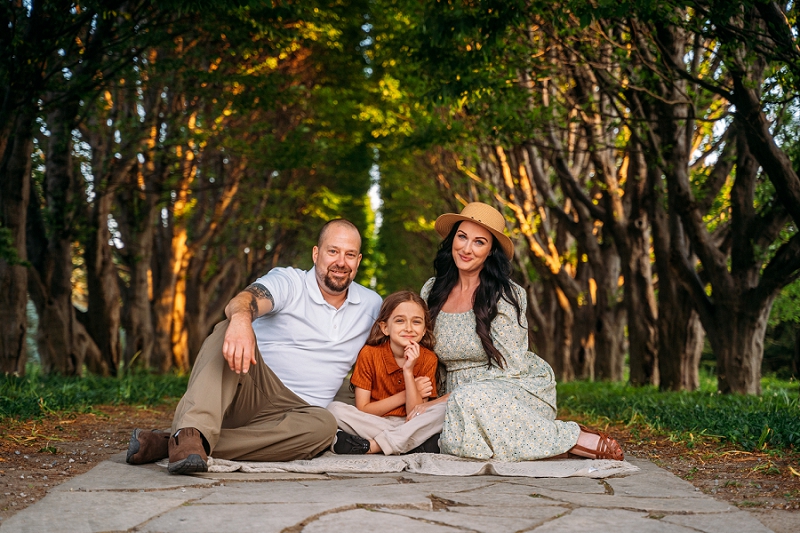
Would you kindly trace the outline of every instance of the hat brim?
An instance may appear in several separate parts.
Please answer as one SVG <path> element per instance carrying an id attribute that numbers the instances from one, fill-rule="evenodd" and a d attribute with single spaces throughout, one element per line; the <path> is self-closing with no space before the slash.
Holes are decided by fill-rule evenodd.
<path id="1" fill-rule="evenodd" d="M 491 233 L 495 238 L 509 260 L 512 260 L 514 256 L 514 245 L 510 238 L 503 233 L 473 218 L 453 213 L 448 213 L 439 216 L 436 220 L 434 227 L 438 234 L 443 238 L 447 237 L 455 224 L 462 221 L 468 221 L 479 225 Z"/>

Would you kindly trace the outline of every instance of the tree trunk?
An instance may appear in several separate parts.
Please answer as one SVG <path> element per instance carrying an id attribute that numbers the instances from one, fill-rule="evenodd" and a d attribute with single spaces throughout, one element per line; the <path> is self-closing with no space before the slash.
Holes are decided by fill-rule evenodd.
<path id="1" fill-rule="evenodd" d="M 575 372 L 575 378 L 583 380 L 594 380 L 596 365 L 596 320 L 593 305 L 583 305 L 572 309 L 573 327 L 570 333 L 572 337 L 571 350 L 571 365 Z"/>
<path id="2" fill-rule="evenodd" d="M 207 280 L 203 279 L 201 272 L 208 267 L 210 258 L 206 252 L 201 255 L 193 257 L 187 270 L 188 274 L 188 283 L 193 289 L 186 292 L 185 324 L 186 324 L 189 365 L 193 364 L 202 344 L 213 329 L 214 325 L 224 318 L 224 308 L 230 300 L 241 288 L 243 267 L 240 260 L 234 257 L 228 258 L 214 276 Z"/>
<path id="3" fill-rule="evenodd" d="M 584 315 L 576 320 L 576 339 L 580 339 L 581 349 L 578 354 L 583 360 L 583 365 L 592 364 L 590 379 L 613 380 L 622 380 L 624 365 L 623 341 L 624 337 L 624 313 L 620 312 L 621 305 L 617 301 L 620 260 L 616 249 L 608 233 L 600 232 L 596 235 L 594 219 L 584 205 L 575 202 L 575 209 L 579 216 L 572 233 L 578 243 L 578 255 L 586 255 L 588 262 L 579 262 L 576 275 L 588 289 L 584 294 L 584 301 L 572 301 L 573 306 L 579 305 L 580 309 L 574 313 Z"/>
<path id="4" fill-rule="evenodd" d="M 526 279 L 526 288 L 528 303 L 527 315 L 529 327 L 529 334 L 534 352 L 551 365 L 558 381 L 570 381 L 574 379 L 571 357 L 573 319 L 570 305 L 563 293 L 552 280 L 543 280 L 535 282 Z M 525 273 L 525 268 L 520 268 L 521 272 Z"/>
<path id="5" fill-rule="evenodd" d="M 604 307 L 598 314 L 598 318 L 596 322 L 596 349 L 597 357 L 595 363 L 595 379 L 613 381 L 619 381 L 623 380 L 624 364 L 624 330 L 625 322 L 624 317 L 625 313 L 617 307 L 612 308 Z"/>
<path id="6" fill-rule="evenodd" d="M 151 254 L 150 250 L 145 251 L 152 242 L 152 231 L 149 236 L 141 235 L 142 239 L 136 246 L 144 252 L 136 255 L 130 264 L 130 281 L 125 290 L 125 298 L 126 306 L 124 311 L 122 325 L 126 334 L 125 338 L 124 359 L 127 368 L 136 363 L 145 368 L 151 368 L 155 365 L 153 360 L 154 340 L 154 326 L 151 311 L 150 297 L 152 290 L 149 258 Z"/>
<path id="7" fill-rule="evenodd" d="M 129 174 L 129 181 L 118 193 L 117 209 L 119 226 L 125 245 L 118 253 L 129 274 L 129 283 L 122 287 L 124 305 L 122 317 L 122 325 L 126 334 L 125 338 L 124 359 L 126 367 L 136 364 L 146 368 L 154 368 L 153 356 L 155 332 L 151 308 L 151 300 L 153 296 L 151 261 L 153 253 L 154 229 L 156 214 L 156 196 L 154 192 L 146 190 L 144 177 L 138 170 Z"/>
<path id="8" fill-rule="evenodd" d="M 657 306 L 653 282 L 650 254 L 650 224 L 647 209 L 648 196 L 646 166 L 639 142 L 632 138 L 627 147 L 627 173 L 624 193 L 609 191 L 607 213 L 615 214 L 609 221 L 620 257 L 623 280 L 623 305 L 626 312 L 628 330 L 629 382 L 635 386 L 658 383 L 658 339 Z"/>
<path id="9" fill-rule="evenodd" d="M 24 375 L 26 360 L 26 346 L 25 342 L 27 325 L 26 317 L 28 272 L 23 262 L 27 259 L 26 244 L 26 222 L 30 191 L 31 154 L 33 146 L 32 129 L 34 114 L 27 108 L 16 113 L 13 122 L 7 125 L 0 125 L 0 193 L 0 230 L 7 230 L 11 242 L 6 257 L 0 256 L 0 373 Z"/>
<path id="10" fill-rule="evenodd" d="M 659 334 L 658 338 L 659 354 L 659 389 L 676 391 L 685 390 L 691 391 L 699 388 L 699 364 L 705 336 L 698 314 L 694 310 L 690 295 L 674 282 L 659 283 Z"/>
<path id="11" fill-rule="evenodd" d="M 46 153 L 44 189 L 46 214 L 41 213 L 38 201 L 29 203 L 28 255 L 34 268 L 29 277 L 28 288 L 40 318 L 37 339 L 43 369 L 67 375 L 79 375 L 85 363 L 92 372 L 106 374 L 109 370 L 100 357 L 100 351 L 82 325 L 78 322 L 72 302 L 72 248 L 75 207 L 74 191 L 81 190 L 74 185 L 72 150 L 72 120 L 77 103 L 71 102 L 55 108 L 48 114 L 47 125 L 50 132 Z"/>
<path id="12" fill-rule="evenodd" d="M 120 312 L 120 295 L 117 270 L 113 260 L 110 242 L 111 238 L 108 223 L 113 197 L 108 191 L 95 190 L 94 204 L 88 225 L 90 229 L 85 244 L 85 259 L 88 293 L 87 330 L 102 353 L 103 365 L 112 375 L 116 375 L 120 360 L 121 347 L 119 334 L 121 325 Z"/>
<path id="13" fill-rule="evenodd" d="M 156 235 L 156 254 L 153 259 L 154 291 L 153 317 L 155 330 L 154 357 L 157 369 L 162 372 L 166 372 L 177 362 L 183 371 L 188 370 L 188 358 L 182 350 L 187 350 L 184 340 L 185 325 L 183 321 L 184 285 L 179 286 L 189 259 L 188 236 L 184 211 L 188 206 L 189 185 L 194 177 L 194 168 L 185 170 L 186 179 L 177 193 L 176 199 L 170 207 L 166 228 L 161 227 Z M 176 303 L 180 303 L 181 309 L 176 308 Z"/>
<path id="14" fill-rule="evenodd" d="M 604 245 L 602 254 L 605 262 L 605 271 L 602 276 L 597 276 L 597 294 L 595 298 L 596 334 L 596 347 L 595 378 L 600 380 L 619 381 L 623 380 L 624 364 L 624 339 L 625 317 L 624 307 L 617 300 L 620 263 L 615 247 Z"/>
<path id="15" fill-rule="evenodd" d="M 554 317 L 556 326 L 555 345 L 555 352 L 554 356 L 558 363 L 559 370 L 557 376 L 559 380 L 570 381 L 576 379 L 576 373 L 575 368 L 572 362 L 572 352 L 574 344 L 574 338 L 573 334 L 575 326 L 575 319 L 573 310 L 568 300 L 560 288 L 556 285 L 555 289 L 558 305 L 557 311 Z"/>
<path id="16" fill-rule="evenodd" d="M 152 258 L 153 288 L 153 295 L 152 316 L 154 333 L 152 367 L 156 371 L 164 373 L 170 370 L 172 366 L 172 340 L 174 293 L 177 274 L 176 269 L 177 261 L 174 254 L 173 243 L 170 231 L 172 227 L 168 224 L 168 228 L 158 227 L 155 237 L 154 254 Z"/>
<path id="17" fill-rule="evenodd" d="M 203 342 L 210 332 L 205 317 L 209 303 L 209 299 L 205 290 L 199 290 L 201 288 L 192 282 L 193 290 L 186 294 L 186 322 L 187 344 L 187 354 L 189 357 L 189 363 L 193 364 Z"/>
<path id="18" fill-rule="evenodd" d="M 704 334 L 690 294 L 682 286 L 671 265 L 672 243 L 673 233 L 682 241 L 682 226 L 676 213 L 668 214 L 664 208 L 664 189 L 660 168 L 650 165 L 647 170 L 648 190 L 647 208 L 650 221 L 656 270 L 658 277 L 658 308 L 657 312 L 658 342 L 658 359 L 659 389 L 664 390 L 695 390 L 699 385 L 699 362 L 704 340 Z M 655 161 L 655 155 L 649 155 Z M 680 253 L 687 254 L 685 249 Z"/>
<path id="19" fill-rule="evenodd" d="M 184 253 L 184 261 L 181 262 L 181 266 L 176 278 L 172 311 L 172 351 L 174 364 L 181 373 L 188 373 L 190 370 L 189 337 L 188 326 L 186 318 L 187 283 L 186 276 L 186 262 Z M 197 291 L 198 287 L 194 286 L 191 291 Z"/>
<path id="20" fill-rule="evenodd" d="M 715 320 L 716 331 L 709 339 L 717 359 L 718 388 L 720 392 L 758 395 L 762 392 L 760 384 L 764 337 L 769 316 L 774 298 L 765 306 L 752 305 L 739 307 L 739 303 L 742 299 L 727 302 L 719 301 L 717 306 Z"/>
<path id="21" fill-rule="evenodd" d="M 525 285 L 528 303 L 526 314 L 528 322 L 529 340 L 533 350 L 553 367 L 554 371 L 559 374 L 561 368 L 557 369 L 558 363 L 554 353 L 555 349 L 554 343 L 555 337 L 555 310 L 551 304 L 551 298 L 547 298 L 544 294 L 540 295 L 536 289 L 538 287 L 525 275 Z M 520 272 L 526 273 L 526 265 L 521 264 Z M 544 284 L 540 284 L 540 288 L 544 289 Z"/>
<path id="22" fill-rule="evenodd" d="M 113 375 L 117 373 L 122 358 L 120 337 L 121 319 L 121 295 L 119 277 L 114 255 L 115 245 L 111 244 L 111 234 L 109 224 L 116 193 L 121 182 L 131 175 L 133 168 L 138 166 L 137 151 L 139 143 L 126 140 L 115 147 L 115 132 L 122 138 L 123 133 L 118 129 L 121 123 L 129 124 L 134 122 L 133 106 L 125 100 L 125 89 L 116 92 L 114 97 L 107 91 L 105 99 L 109 112 L 105 114 L 99 111 L 89 116 L 78 125 L 82 138 L 91 148 L 91 159 L 93 195 L 85 212 L 86 226 L 83 237 L 88 294 L 88 311 L 85 317 L 87 329 L 94 339 L 102 353 L 105 364 Z M 121 224 L 116 220 L 118 229 Z M 128 244 L 123 240 L 123 247 Z"/>
<path id="23" fill-rule="evenodd" d="M 623 299 L 627 317 L 629 352 L 630 383 L 635 386 L 659 383 L 658 358 L 658 325 L 657 310 L 649 257 L 647 250 L 647 242 L 644 238 L 638 239 L 632 236 L 633 248 L 627 256 L 623 269 L 623 275 L 625 282 Z"/>

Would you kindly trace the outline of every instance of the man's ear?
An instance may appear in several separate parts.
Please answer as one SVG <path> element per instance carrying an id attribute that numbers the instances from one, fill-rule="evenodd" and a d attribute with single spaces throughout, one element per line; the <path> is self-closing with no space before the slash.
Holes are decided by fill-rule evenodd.
<path id="1" fill-rule="evenodd" d="M 317 260 L 319 252 L 319 250 L 318 246 L 315 245 L 312 249 L 312 261 L 314 265 L 316 264 L 316 260 Z"/>

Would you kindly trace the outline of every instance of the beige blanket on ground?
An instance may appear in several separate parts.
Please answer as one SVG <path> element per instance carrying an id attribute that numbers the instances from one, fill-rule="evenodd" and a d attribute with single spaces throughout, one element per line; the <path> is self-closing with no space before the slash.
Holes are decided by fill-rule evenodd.
<path id="1" fill-rule="evenodd" d="M 466 459 L 442 454 L 414 454 L 398 456 L 370 455 L 337 455 L 327 452 L 322 456 L 309 460 L 299 460 L 287 462 L 258 462 L 232 461 L 209 458 L 209 472 L 278 473 L 383 473 L 404 472 L 448 476 L 463 476 L 490 475 L 553 478 L 576 477 L 603 478 L 630 474 L 640 469 L 624 461 L 576 459 L 529 461 L 515 463 Z"/>

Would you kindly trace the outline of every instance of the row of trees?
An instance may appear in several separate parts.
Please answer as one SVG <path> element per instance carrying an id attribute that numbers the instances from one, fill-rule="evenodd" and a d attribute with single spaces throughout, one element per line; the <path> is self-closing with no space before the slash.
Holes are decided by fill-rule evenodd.
<path id="1" fill-rule="evenodd" d="M 562 378 L 622 379 L 627 353 L 631 382 L 677 390 L 697 387 L 700 351 L 708 338 L 723 392 L 758 393 L 764 333 L 774 298 L 800 275 L 798 149 L 798 83 L 797 8 L 794 2 L 653 0 L 535 2 L 531 0 L 428 1 L 386 0 L 209 3 L 190 0 L 62 3 L 9 0 L 1 8 L 10 22 L 0 28 L 0 47 L 11 52 L 0 59 L 0 364 L 5 373 L 25 372 L 25 304 L 30 295 L 40 318 L 36 341 L 44 369 L 69 374 L 83 370 L 113 374 L 122 365 L 137 364 L 156 371 L 185 370 L 230 296 L 274 265 L 311 266 L 308 251 L 323 220 L 346 215 L 370 234 L 374 220 L 367 196 L 375 167 L 380 169 L 382 225 L 376 243 L 366 242 L 360 280 L 375 281 L 383 294 L 404 287 L 418 290 L 429 275 L 437 238 L 431 227 L 435 216 L 477 198 L 495 203 L 505 213 L 517 244 L 517 277 L 528 292 L 531 341 Z"/>
<path id="2" fill-rule="evenodd" d="M 2 4 L 3 20 L 0 30 L 2 105 L 0 109 L 0 208 L 0 371 L 23 374 L 25 367 L 26 304 L 30 295 L 38 314 L 37 347 L 44 370 L 74 375 L 84 369 L 108 375 L 133 362 L 163 373 L 173 367 L 186 372 L 211 326 L 220 319 L 225 303 L 244 285 L 276 264 L 309 263 L 313 229 L 337 214 L 369 228 L 372 214 L 365 204 L 374 152 L 369 143 L 371 96 L 364 70 L 365 6 L 356 1 L 335 10 L 323 3 L 169 2 L 134 1 L 26 2 L 12 0 Z"/>
<path id="3" fill-rule="evenodd" d="M 626 352 L 629 356 L 631 383 L 657 383 L 669 390 L 697 388 L 699 359 L 706 336 L 714 353 L 720 391 L 759 394 L 764 335 L 772 304 L 782 288 L 800 276 L 800 194 L 798 138 L 800 56 L 796 3 L 758 2 L 672 1 L 559 2 L 493 1 L 392 4 L 410 13 L 403 37 L 382 43 L 387 62 L 403 56 L 407 69 L 398 71 L 413 100 L 427 101 L 429 107 L 416 113 L 419 124 L 442 126 L 420 130 L 404 145 L 410 157 L 438 179 L 440 189 L 456 205 L 482 197 L 506 211 L 519 243 L 517 259 L 521 281 L 527 289 L 533 341 L 538 352 L 551 362 L 560 378 L 622 379 Z"/>

